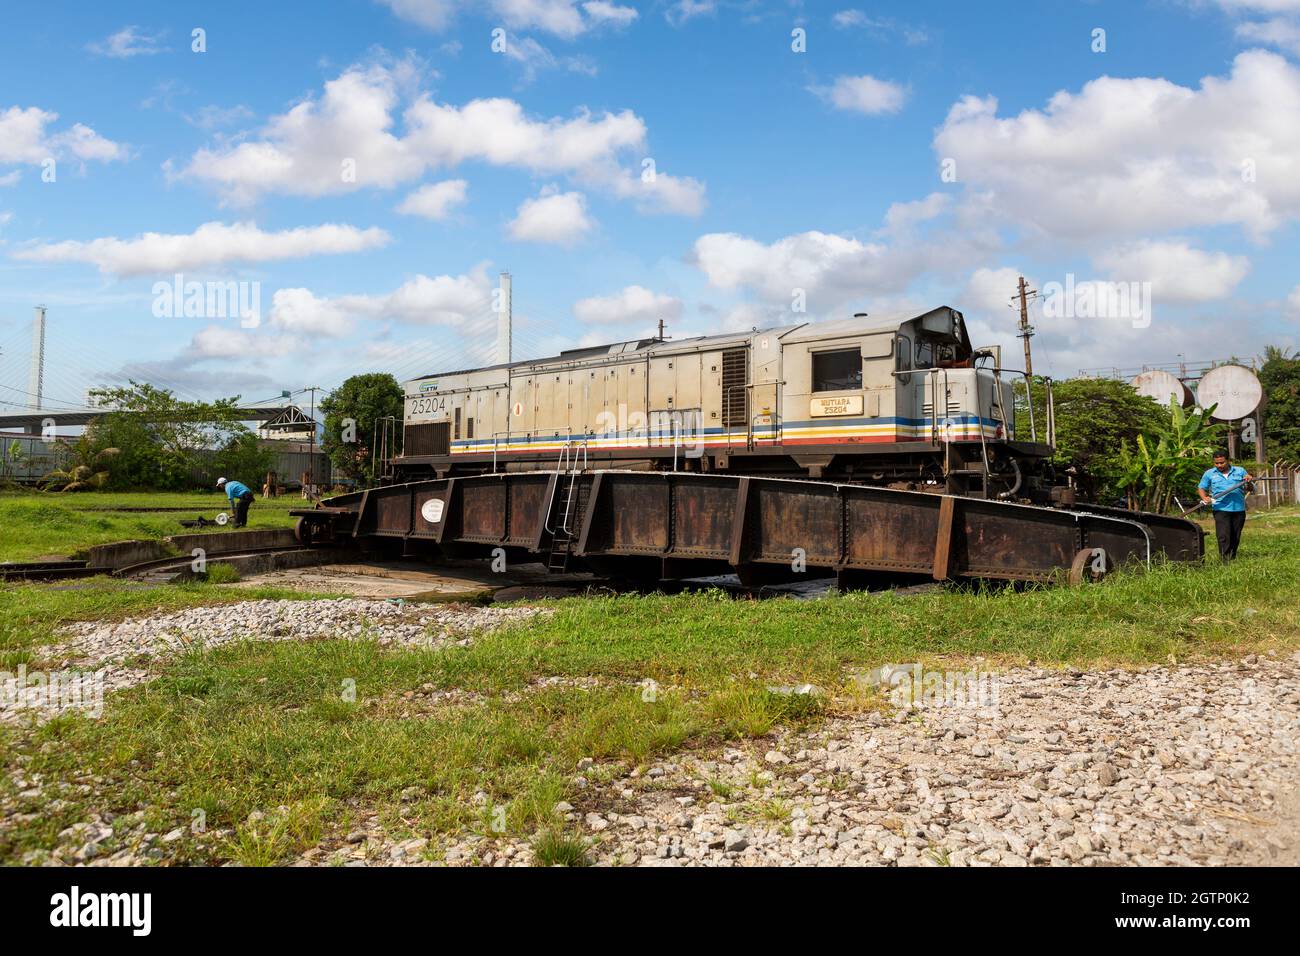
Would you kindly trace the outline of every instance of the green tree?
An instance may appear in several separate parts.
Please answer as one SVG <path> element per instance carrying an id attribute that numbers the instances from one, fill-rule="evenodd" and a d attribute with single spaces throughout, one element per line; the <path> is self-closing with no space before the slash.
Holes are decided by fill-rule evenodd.
<path id="1" fill-rule="evenodd" d="M 1300 463 L 1300 357 L 1283 348 L 1268 346 L 1259 371 L 1259 379 L 1265 395 L 1263 418 L 1266 454 L 1270 461 L 1282 459 Z"/>
<path id="2" fill-rule="evenodd" d="M 133 381 L 127 386 L 92 390 L 93 399 L 110 409 L 88 426 L 85 436 L 94 448 L 115 447 L 121 451 L 112 471 L 109 487 L 175 489 L 206 484 L 213 478 L 210 452 L 228 447 L 235 439 L 253 434 L 239 421 L 238 396 L 209 402 L 181 400 L 172 391 Z"/>
<path id="3" fill-rule="evenodd" d="M 246 430 L 231 435 L 226 444 L 218 450 L 213 459 L 212 470 L 224 476 L 238 479 L 255 488 L 260 485 L 264 476 L 272 469 L 275 459 L 275 452 L 262 444 L 252 432 Z"/>
<path id="4" fill-rule="evenodd" d="M 324 432 L 322 447 L 338 471 L 353 479 L 373 479 L 375 463 L 371 461 L 371 452 L 377 421 L 390 416 L 395 417 L 398 423 L 395 438 L 399 445 L 392 454 L 400 450 L 401 427 L 404 405 L 403 390 L 395 378 L 389 373 L 367 373 L 352 376 L 321 400 L 320 408 L 324 416 Z"/>
<path id="5" fill-rule="evenodd" d="M 1059 469 L 1074 468 L 1078 485 L 1083 496 L 1095 500 L 1106 500 L 1122 494 L 1120 480 L 1125 472 L 1120 460 L 1120 447 L 1144 433 L 1154 433 L 1166 424 L 1168 413 L 1153 399 L 1137 394 L 1128 383 L 1111 379 L 1075 378 L 1053 383 L 1056 418 L 1057 451 L 1053 461 Z M 1045 423 L 1045 387 L 1041 379 L 1034 383 L 1035 417 L 1041 438 Z M 1018 410 L 1018 436 L 1028 438 L 1027 410 Z"/>

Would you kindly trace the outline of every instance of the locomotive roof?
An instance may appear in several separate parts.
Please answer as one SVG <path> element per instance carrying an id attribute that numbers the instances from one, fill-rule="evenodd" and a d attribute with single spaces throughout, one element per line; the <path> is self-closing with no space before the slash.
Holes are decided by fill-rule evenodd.
<path id="1" fill-rule="evenodd" d="M 493 370 L 543 366 L 587 359 L 625 355 L 669 354 L 696 350 L 705 347 L 745 342 L 757 334 L 776 334 L 782 341 L 799 342 L 850 335 L 897 331 L 903 324 L 949 313 L 956 317 L 960 340 L 969 347 L 969 341 L 959 312 L 945 305 L 921 314 L 908 312 L 877 316 L 861 315 L 846 319 L 757 328 L 745 331 L 677 339 L 646 338 L 560 351 L 558 355 L 417 376 L 410 381 Z"/>

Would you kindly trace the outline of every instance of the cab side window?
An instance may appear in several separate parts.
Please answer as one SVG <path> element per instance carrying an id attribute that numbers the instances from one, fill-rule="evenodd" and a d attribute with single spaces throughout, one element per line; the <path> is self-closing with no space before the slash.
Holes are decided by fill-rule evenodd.
<path id="1" fill-rule="evenodd" d="M 859 347 L 848 349 L 812 353 L 812 391 L 817 392 L 861 389 L 863 381 L 863 360 Z"/>

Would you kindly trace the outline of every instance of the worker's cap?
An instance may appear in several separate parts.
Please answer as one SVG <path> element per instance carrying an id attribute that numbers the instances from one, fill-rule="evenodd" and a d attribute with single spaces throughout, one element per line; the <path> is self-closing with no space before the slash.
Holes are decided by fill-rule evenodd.
<path id="1" fill-rule="evenodd" d="M 216 485 L 218 488 L 225 484 L 227 480 L 225 477 L 219 477 L 216 483 Z"/>

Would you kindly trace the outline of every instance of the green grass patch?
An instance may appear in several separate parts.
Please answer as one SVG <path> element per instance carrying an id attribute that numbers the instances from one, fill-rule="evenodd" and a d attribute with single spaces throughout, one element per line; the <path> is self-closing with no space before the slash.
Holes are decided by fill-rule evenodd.
<path id="1" fill-rule="evenodd" d="M 197 580 L 177 585 L 149 586 L 105 577 L 75 580 L 61 584 L 0 584 L 0 669 L 12 669 L 22 663 L 30 663 L 40 656 L 39 646 L 59 641 L 58 627 L 77 621 L 111 620 L 202 605 L 261 599 L 309 599 L 327 596 L 269 587 L 242 589 L 223 589 L 215 586 L 216 582 Z"/>
<path id="2" fill-rule="evenodd" d="M 133 539 L 155 539 L 190 532 L 179 524 L 181 519 L 214 518 L 218 512 L 230 510 L 225 495 L 215 491 L 209 493 L 38 492 L 32 491 L 0 492 L 0 561 L 27 561 L 83 554 L 89 546 Z M 288 495 L 273 499 L 258 498 L 251 509 L 248 526 L 253 529 L 291 527 L 294 520 L 288 510 L 306 505 L 300 497 Z M 163 508 L 184 508 L 184 511 L 148 511 Z"/>

